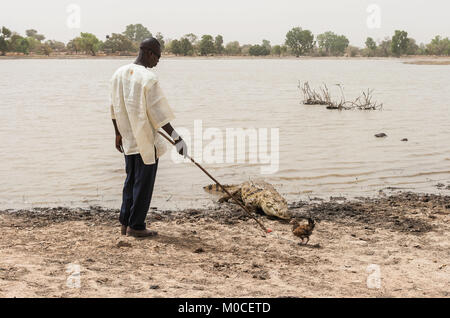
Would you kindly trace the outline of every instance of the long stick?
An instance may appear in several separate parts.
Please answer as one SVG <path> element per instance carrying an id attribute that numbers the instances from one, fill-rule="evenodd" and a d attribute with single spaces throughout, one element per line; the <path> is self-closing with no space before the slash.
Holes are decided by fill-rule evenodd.
<path id="1" fill-rule="evenodd" d="M 210 174 L 199 164 L 192 158 L 189 156 L 185 156 L 189 159 L 216 183 L 216 184 L 220 186 L 222 190 L 240 206 L 241 206 L 248 215 L 255 220 L 265 233 L 269 233 L 273 232 L 271 230 L 266 228 L 259 220 L 255 218 L 249 210 L 237 199 L 223 186 Z M 160 131 L 157 132 L 172 144 L 172 145 L 176 146 L 175 142 L 168 137 L 163 133 Z"/>

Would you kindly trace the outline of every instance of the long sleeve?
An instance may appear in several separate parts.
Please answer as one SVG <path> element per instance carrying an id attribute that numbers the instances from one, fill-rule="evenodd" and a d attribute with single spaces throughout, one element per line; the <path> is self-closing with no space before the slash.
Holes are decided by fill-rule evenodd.
<path id="1" fill-rule="evenodd" d="M 172 121 L 175 117 L 171 108 L 169 105 L 167 100 L 163 93 L 158 81 L 153 81 L 146 86 L 145 93 L 146 102 L 147 110 L 147 114 L 152 125 L 155 130 L 159 129 Z"/>

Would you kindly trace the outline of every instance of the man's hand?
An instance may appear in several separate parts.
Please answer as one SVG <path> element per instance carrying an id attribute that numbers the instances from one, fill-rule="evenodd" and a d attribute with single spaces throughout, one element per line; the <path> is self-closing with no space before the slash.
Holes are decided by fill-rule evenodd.
<path id="1" fill-rule="evenodd" d="M 188 152 L 187 146 L 184 140 L 180 137 L 176 142 L 175 144 L 177 151 L 180 155 L 184 156 L 185 160 L 187 156 L 187 150 Z"/>
<path id="2" fill-rule="evenodd" d="M 123 150 L 122 139 L 121 135 L 116 135 L 116 139 L 115 143 L 116 145 L 116 149 L 121 153 L 125 152 Z"/>
<path id="3" fill-rule="evenodd" d="M 187 146 L 183 139 L 179 135 L 174 129 L 171 125 L 170 123 L 169 123 L 162 127 L 165 132 L 172 138 L 175 143 L 176 148 L 178 153 L 183 156 L 184 156 L 185 160 L 187 156 Z"/>

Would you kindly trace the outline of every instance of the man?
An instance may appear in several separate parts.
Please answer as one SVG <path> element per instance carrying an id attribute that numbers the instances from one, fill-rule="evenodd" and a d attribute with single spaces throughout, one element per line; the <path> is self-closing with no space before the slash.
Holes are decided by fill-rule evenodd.
<path id="1" fill-rule="evenodd" d="M 173 128 L 170 123 L 175 117 L 160 87 L 156 76 L 150 69 L 157 65 L 161 56 L 160 43 L 152 37 L 143 41 L 140 46 L 139 55 L 134 63 L 119 68 L 112 77 L 111 84 L 112 88 L 111 101 L 111 115 L 116 135 L 115 145 L 118 151 L 125 154 L 126 171 L 127 175 L 123 191 L 123 199 L 120 216 L 121 230 L 122 235 L 127 235 L 137 237 L 146 237 L 158 235 L 155 231 L 147 229 L 145 222 L 152 196 L 159 159 L 167 150 L 158 131 L 161 128 L 174 139 L 178 152 L 186 157 L 187 153 L 186 144 Z"/>

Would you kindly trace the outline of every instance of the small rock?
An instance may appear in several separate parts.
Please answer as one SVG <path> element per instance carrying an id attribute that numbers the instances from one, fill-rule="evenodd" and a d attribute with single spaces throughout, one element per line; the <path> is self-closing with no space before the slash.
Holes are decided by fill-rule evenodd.
<path id="1" fill-rule="evenodd" d="M 204 253 L 205 252 L 203 248 L 199 247 L 201 248 L 197 248 L 195 251 L 194 249 L 194 253 Z"/>
<path id="2" fill-rule="evenodd" d="M 409 139 L 405 138 L 400 141 L 404 142 L 408 142 L 408 140 Z"/>
<path id="3" fill-rule="evenodd" d="M 387 136 L 387 134 L 383 133 L 378 133 L 380 134 L 376 134 L 375 137 L 380 138 L 388 137 Z"/>
<path id="4" fill-rule="evenodd" d="M 268 278 L 263 275 L 255 275 L 257 274 L 253 275 L 253 277 L 254 279 L 265 280 Z"/>
<path id="5" fill-rule="evenodd" d="M 160 286 L 158 285 L 152 285 L 151 284 L 150 289 L 155 290 L 160 289 Z"/>
<path id="6" fill-rule="evenodd" d="M 119 241 L 117 244 L 117 247 L 121 248 L 122 247 L 132 247 L 131 243 L 123 241 Z"/>

